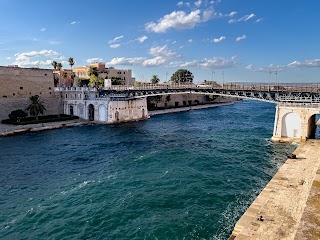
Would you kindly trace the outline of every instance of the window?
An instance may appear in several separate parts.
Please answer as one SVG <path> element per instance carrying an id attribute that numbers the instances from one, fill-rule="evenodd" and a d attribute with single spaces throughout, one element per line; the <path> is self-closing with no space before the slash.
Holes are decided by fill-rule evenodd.
<path id="1" fill-rule="evenodd" d="M 13 93 L 13 96 L 15 96 L 15 93 Z"/>
<path id="2" fill-rule="evenodd" d="M 6 94 L 5 96 L 4 94 L 3 98 L 7 98 Z"/>
<path id="3" fill-rule="evenodd" d="M 51 87 L 49 87 L 49 90 L 51 90 Z"/>
<path id="4" fill-rule="evenodd" d="M 65 98 L 69 97 L 67 96 L 69 95 L 65 94 Z"/>
<path id="5" fill-rule="evenodd" d="M 47 73 L 45 73 L 45 76 L 47 76 Z"/>
<path id="6" fill-rule="evenodd" d="M 23 87 L 20 87 L 21 90 L 23 90 Z"/>

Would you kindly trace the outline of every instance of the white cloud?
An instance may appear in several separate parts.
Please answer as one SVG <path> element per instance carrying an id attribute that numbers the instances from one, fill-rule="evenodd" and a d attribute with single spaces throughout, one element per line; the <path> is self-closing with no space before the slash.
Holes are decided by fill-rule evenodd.
<path id="1" fill-rule="evenodd" d="M 107 43 L 111 44 L 117 42 L 125 36 L 118 36 L 116 37 L 112 40 L 111 40 Z"/>
<path id="2" fill-rule="evenodd" d="M 242 35 L 242 36 L 236 38 L 235 41 L 238 42 L 243 40 L 247 38 L 247 36 L 246 35 Z"/>
<path id="3" fill-rule="evenodd" d="M 11 57 L 6 57 L 6 60 L 11 60 Z"/>
<path id="4" fill-rule="evenodd" d="M 216 16 L 214 10 L 212 9 L 208 9 L 204 11 L 203 10 L 202 18 L 202 22 L 206 22 L 212 19 Z"/>
<path id="5" fill-rule="evenodd" d="M 74 21 L 70 23 L 72 25 L 81 23 L 78 21 Z"/>
<path id="6" fill-rule="evenodd" d="M 43 31 L 41 32 L 48 30 L 45 28 L 43 28 L 39 31 Z"/>
<path id="7" fill-rule="evenodd" d="M 52 60 L 62 60 L 66 58 L 60 53 L 53 50 L 49 50 L 45 49 L 40 51 L 35 51 L 20 53 L 15 54 L 15 62 L 12 64 L 17 65 L 23 67 L 30 67 L 34 66 L 45 67 L 50 67 Z"/>
<path id="8" fill-rule="evenodd" d="M 173 58 L 177 58 L 181 56 L 180 55 L 172 50 L 168 49 L 167 45 L 163 45 L 165 46 L 155 46 L 150 48 L 149 50 L 149 54 L 153 56 L 152 58 L 139 57 L 131 58 L 127 58 L 123 57 L 119 58 L 114 58 L 109 62 L 106 64 L 111 65 L 138 65 L 146 67 L 154 67 L 158 66 L 163 65 Z"/>
<path id="9" fill-rule="evenodd" d="M 96 62 L 103 62 L 103 59 L 101 58 L 90 58 L 85 61 L 90 64 Z"/>
<path id="10" fill-rule="evenodd" d="M 193 41 L 193 39 L 189 39 L 188 42 L 188 43 L 192 43 Z"/>
<path id="11" fill-rule="evenodd" d="M 202 0 L 197 0 L 195 3 L 196 7 L 199 8 L 201 6 L 202 2 Z"/>
<path id="12" fill-rule="evenodd" d="M 228 14 L 227 15 L 227 16 L 232 17 L 233 17 L 238 13 L 235 11 L 233 11 Z"/>
<path id="13" fill-rule="evenodd" d="M 218 43 L 226 39 L 226 37 L 224 36 L 219 37 L 221 38 L 214 38 L 212 41 L 212 42 L 217 43 Z"/>
<path id="14" fill-rule="evenodd" d="M 180 30 L 185 29 L 190 29 L 194 28 L 196 24 L 201 22 L 200 13 L 202 12 L 199 10 L 195 10 L 189 13 L 188 15 L 186 12 L 182 11 L 174 11 L 171 13 L 166 15 L 158 20 L 157 23 L 151 22 L 150 22 L 145 25 L 145 29 L 148 31 L 158 33 L 165 33 L 167 30 L 172 29 Z"/>
<path id="15" fill-rule="evenodd" d="M 311 60 L 306 60 L 303 62 L 295 61 L 291 63 L 290 62 L 287 66 L 291 68 L 302 67 L 309 67 L 307 68 L 314 67 L 320 67 L 320 59 L 315 59 Z"/>
<path id="16" fill-rule="evenodd" d="M 184 5 L 188 7 L 189 7 L 192 5 L 188 2 L 179 1 L 176 5 L 180 7 L 184 6 Z"/>
<path id="17" fill-rule="evenodd" d="M 240 22 L 244 21 L 245 22 L 255 17 L 256 17 L 256 15 L 252 13 L 253 14 L 249 14 L 242 17 L 238 19 L 231 19 L 227 22 L 232 23 Z"/>
<path id="18" fill-rule="evenodd" d="M 110 48 L 117 48 L 121 46 L 121 44 L 114 44 L 110 45 Z"/>
<path id="19" fill-rule="evenodd" d="M 179 1 L 176 5 L 180 7 L 183 6 L 184 2 L 183 4 L 183 1 Z"/>
<path id="20" fill-rule="evenodd" d="M 146 58 L 140 57 L 130 58 L 120 57 L 121 58 L 117 57 L 118 58 L 114 58 L 109 62 L 106 64 L 112 66 L 119 65 L 140 65 L 144 62 Z"/>
<path id="21" fill-rule="evenodd" d="M 214 69 L 220 69 L 229 68 L 233 67 L 237 65 L 236 58 L 235 56 L 229 59 L 221 58 L 207 58 L 200 60 L 194 60 L 183 63 L 180 64 L 179 67 L 193 67 L 197 68 Z"/>
<path id="22" fill-rule="evenodd" d="M 260 18 L 256 20 L 256 23 L 258 23 L 264 20 L 262 19 L 264 18 Z"/>
<path id="23" fill-rule="evenodd" d="M 137 40 L 141 43 L 142 43 L 149 38 L 146 36 L 142 36 L 136 39 Z"/>
<path id="24" fill-rule="evenodd" d="M 158 46 L 150 48 L 149 52 L 151 55 L 158 56 L 172 57 L 180 57 L 180 55 L 175 52 L 172 51 L 168 49 L 167 45 L 163 45 L 165 46 Z"/>
<path id="25" fill-rule="evenodd" d="M 178 43 L 177 42 L 177 41 L 173 41 L 172 44 Z"/>

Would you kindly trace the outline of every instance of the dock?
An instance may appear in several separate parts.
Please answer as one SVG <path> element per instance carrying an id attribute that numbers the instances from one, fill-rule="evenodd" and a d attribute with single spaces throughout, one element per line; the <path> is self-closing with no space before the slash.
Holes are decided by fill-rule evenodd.
<path id="1" fill-rule="evenodd" d="M 320 144 L 320 140 L 309 140 L 300 144 L 294 152 L 296 159 L 289 158 L 270 181 L 239 220 L 236 224 L 229 240 L 272 240 L 279 239 L 289 240 L 320 239 Z"/>

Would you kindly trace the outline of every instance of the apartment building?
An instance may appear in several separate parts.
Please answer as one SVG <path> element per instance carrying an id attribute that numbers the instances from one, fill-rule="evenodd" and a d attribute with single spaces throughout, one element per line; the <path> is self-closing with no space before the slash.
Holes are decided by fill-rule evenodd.
<path id="1" fill-rule="evenodd" d="M 73 72 L 75 72 L 77 78 L 78 77 L 83 79 L 87 79 L 89 78 L 88 74 L 88 70 L 90 66 L 92 67 L 96 67 L 98 71 L 99 77 L 106 79 L 110 79 L 113 77 L 118 77 L 120 80 L 121 85 L 133 85 L 135 80 L 136 79 L 132 77 L 132 70 L 130 69 L 116 69 L 112 67 L 106 68 L 105 63 L 101 62 L 96 62 L 98 63 L 92 63 L 92 64 L 88 66 L 82 66 L 73 68 Z"/>

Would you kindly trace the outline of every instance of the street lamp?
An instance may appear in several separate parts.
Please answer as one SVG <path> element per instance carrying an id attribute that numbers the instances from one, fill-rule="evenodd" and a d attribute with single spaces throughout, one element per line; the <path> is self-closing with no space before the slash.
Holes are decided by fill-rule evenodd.
<path id="1" fill-rule="evenodd" d="M 224 71 L 222 71 L 223 83 L 224 86 Z"/>
<path id="2" fill-rule="evenodd" d="M 213 74 L 215 74 L 215 72 L 216 71 L 212 70 L 212 83 L 213 81 Z"/>

